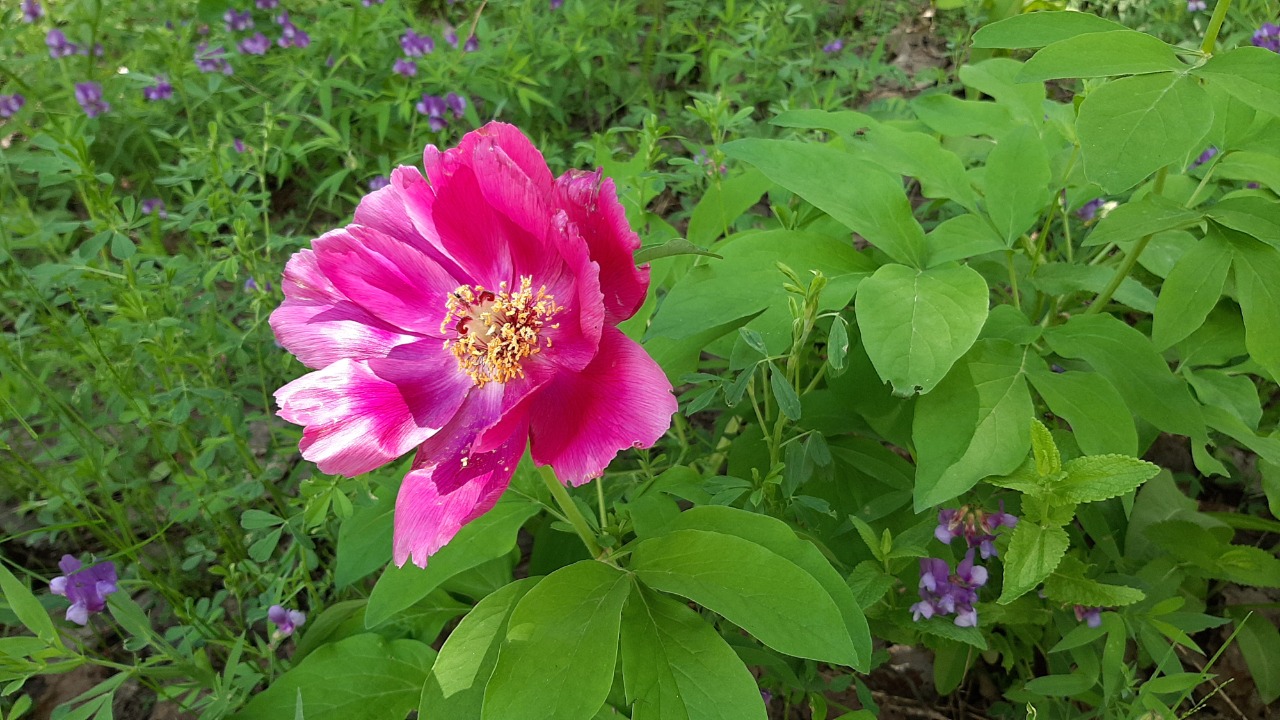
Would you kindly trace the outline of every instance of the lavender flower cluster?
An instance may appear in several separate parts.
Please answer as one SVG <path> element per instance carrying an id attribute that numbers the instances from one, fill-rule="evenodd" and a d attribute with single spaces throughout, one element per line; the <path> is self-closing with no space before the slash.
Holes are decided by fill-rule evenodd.
<path id="1" fill-rule="evenodd" d="M 1272 23 L 1264 23 L 1253 35 L 1251 39 L 1252 45 L 1266 49 L 1280 54 L 1280 26 Z"/>
<path id="2" fill-rule="evenodd" d="M 428 126 L 434 132 L 441 132 L 447 125 L 446 112 L 451 113 L 455 119 L 462 118 L 467 105 L 466 99 L 457 93 L 450 92 L 444 98 L 434 95 L 424 94 L 415 106 L 418 113 L 428 116 Z"/>
<path id="3" fill-rule="evenodd" d="M 968 548 L 964 557 L 953 572 L 945 560 L 934 558 L 922 558 L 920 562 L 919 601 L 911 606 L 914 621 L 938 616 L 955 615 L 955 625 L 962 627 L 976 627 L 978 622 L 977 612 L 974 606 L 978 599 L 978 590 L 986 584 L 988 579 L 987 569 L 975 563 L 975 550 L 985 559 L 996 556 L 995 533 L 1001 527 L 1015 528 L 1019 519 L 1005 512 L 1002 502 L 999 511 L 990 513 L 964 506 L 957 509 L 943 509 L 939 511 L 938 524 L 934 534 L 936 539 L 947 545 L 959 536 L 964 538 Z"/>
<path id="4" fill-rule="evenodd" d="M 435 40 L 429 35 L 420 35 L 413 28 L 408 28 L 401 36 L 399 41 L 404 56 L 394 62 L 392 69 L 394 73 L 407 77 L 416 76 L 418 68 L 416 58 L 433 53 L 435 49 Z M 455 49 L 459 48 L 457 32 L 451 27 L 447 27 L 443 35 L 445 42 Z M 473 52 L 479 49 L 479 40 L 472 34 L 463 46 L 464 52 Z"/>

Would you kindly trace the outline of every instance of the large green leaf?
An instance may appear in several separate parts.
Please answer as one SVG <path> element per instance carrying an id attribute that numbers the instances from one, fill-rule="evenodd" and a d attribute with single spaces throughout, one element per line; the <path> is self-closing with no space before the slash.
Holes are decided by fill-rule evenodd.
<path id="1" fill-rule="evenodd" d="M 1273 153 L 1254 151 L 1237 151 L 1228 153 L 1220 159 L 1214 167 L 1216 173 L 1220 178 L 1251 182 L 1258 182 L 1276 192 L 1280 192 L 1280 156 Z"/>
<path id="2" fill-rule="evenodd" d="M 1028 378 L 1053 413 L 1065 419 L 1070 425 L 1078 445 L 1087 454 L 1118 453 L 1132 455 L 1138 452 L 1138 437 L 1132 416 L 1123 398 L 1111 383 L 1099 373 L 1074 371 L 1055 373 L 1040 363 L 1030 363 Z"/>
<path id="3" fill-rule="evenodd" d="M 1188 67 L 1179 61 L 1172 47 L 1151 35 L 1130 30 L 1116 30 L 1105 32 L 1079 35 L 1058 41 L 1039 50 L 1024 66 L 1018 78 L 1027 81 L 1040 81 L 1064 78 L 1089 78 L 1122 75 L 1130 75 L 1184 70 Z"/>
<path id="4" fill-rule="evenodd" d="M 1202 149 L 1200 145 L 1212 126 L 1213 110 L 1209 96 L 1194 78 L 1182 74 L 1164 73 L 1123 78 L 1102 85 L 1088 94 L 1080 107 L 1077 128 L 1083 154 L 1086 176 L 1111 194 L 1118 194 L 1136 185 L 1162 167 L 1182 161 Z"/>
<path id="5" fill-rule="evenodd" d="M 1238 297 L 1243 313 L 1246 332 L 1246 345 L 1252 358 L 1270 373 L 1273 379 L 1280 380 L 1280 250 L 1249 237 L 1234 234 L 1230 239 L 1236 258 L 1232 264 Z"/>
<path id="6" fill-rule="evenodd" d="M 1049 156 L 1037 132 L 1029 126 L 1020 126 L 997 138 L 996 145 L 987 158 L 985 178 L 985 207 L 997 230 L 1004 238 L 1007 245 L 1011 245 L 1034 225 L 1051 198 Z"/>
<path id="7" fill-rule="evenodd" d="M 365 618 L 367 627 L 372 628 L 425 597 L 451 577 L 508 553 L 515 545 L 517 533 L 526 521 L 539 511 L 539 505 L 521 501 L 501 502 L 490 511 L 463 527 L 454 538 L 431 558 L 426 569 L 419 568 L 410 563 L 402 567 L 389 566 L 378 580 L 370 596 Z"/>
<path id="8" fill-rule="evenodd" d="M 1068 533 L 1061 527 L 1040 525 L 1025 521 L 1018 524 L 1012 534 L 1008 551 L 1004 557 L 1004 583 L 998 603 L 1006 605 L 1034 588 L 1054 571 L 1065 554 L 1069 544 Z"/>
<path id="9" fill-rule="evenodd" d="M 1043 47 L 1081 34 L 1128 30 L 1123 25 L 1088 13 L 1072 11 L 1050 11 L 1019 14 L 990 24 L 978 30 L 971 43 L 977 48 L 1017 49 Z"/>
<path id="10" fill-rule="evenodd" d="M 1232 261 L 1231 246 L 1217 233 L 1210 232 L 1204 239 L 1197 242 L 1175 265 L 1163 284 L 1155 310 L 1152 332 L 1152 342 L 1157 349 L 1164 350 L 1185 338 L 1201 326 L 1221 297 Z"/>
<path id="11" fill-rule="evenodd" d="M 1245 619 L 1237 618 L 1237 624 L 1243 623 L 1236 638 L 1239 647 L 1257 687 L 1258 692 L 1264 704 L 1274 703 L 1280 696 L 1280 629 L 1262 613 L 1255 611 Z"/>
<path id="12" fill-rule="evenodd" d="M 766 720 L 766 711 L 756 681 L 733 650 L 705 620 L 684 605 L 641 587 L 636 587 L 624 607 L 621 630 L 621 654 L 623 678 L 627 700 L 633 707 L 632 720 Z"/>
<path id="13" fill-rule="evenodd" d="M 860 661 L 854 668 L 862 670 L 869 667 L 871 659 L 871 635 L 863 612 L 850 587 L 817 547 L 812 543 L 803 539 L 787 524 L 775 518 L 722 505 L 702 505 L 681 513 L 669 529 L 685 529 L 704 530 L 736 536 L 757 544 L 794 563 L 815 579 L 829 594 L 839 609 Z"/>
<path id="14" fill-rule="evenodd" d="M 278 678 L 234 716 L 235 720 L 277 720 L 294 716 L 299 706 L 308 720 L 402 720 L 416 705 L 424 680 L 435 654 L 429 646 L 418 641 L 403 639 L 388 641 L 376 634 L 366 633 L 319 647 L 295 667 Z"/>
<path id="15" fill-rule="evenodd" d="M 506 637 L 492 675 L 502 681 L 490 683 L 486 690 L 482 715 L 483 720 L 591 720 L 605 703 L 613 682 L 617 656 L 622 608 L 630 589 L 626 574 L 611 566 L 590 559 L 562 568 L 543 579 L 519 601 L 509 619 Z"/>
<path id="16" fill-rule="evenodd" d="M 687 598 L 724 616 L 773 649 L 790 655 L 852 666 L 860 662 L 837 603 L 815 578 L 794 563 L 756 543 L 735 536 L 700 530 L 679 530 L 638 543 L 633 553 L 631 569 L 645 585 Z"/>
<path id="17" fill-rule="evenodd" d="M 965 353 L 976 339 L 986 319 L 989 302 L 989 290 L 983 277 L 968 266 L 956 265 L 919 270 L 896 264 L 883 266 L 860 284 L 855 305 L 856 316 L 866 350 L 881 378 L 892 384 L 895 394 L 928 393 L 943 379 L 955 361 Z"/>
<path id="18" fill-rule="evenodd" d="M 912 433 L 917 459 L 915 506 L 918 511 L 941 504 L 968 490 L 984 477 L 1009 473 L 1023 461 L 1030 449 L 1030 422 L 1034 410 L 1026 383 L 1027 351 L 1004 340 L 980 340 L 934 390 L 917 401 Z"/>
<path id="19" fill-rule="evenodd" d="M 454 720 L 480 720 L 486 685 L 496 663 L 501 645 L 505 637 L 510 616 L 518 602 L 539 582 L 540 578 L 526 578 L 509 584 L 481 600 L 448 636 L 424 684 L 419 709 L 419 717 L 426 719 L 439 717 Z"/>
<path id="20" fill-rule="evenodd" d="M 997 103 L 985 101 L 965 100 L 944 93 L 933 93 L 917 96 L 911 103 L 911 107 L 921 122 L 943 136 L 999 136 L 1014 126 L 1009 110 Z"/>
<path id="21" fill-rule="evenodd" d="M 756 204 L 773 183 L 760 172 L 752 170 L 719 183 L 713 183 L 704 194 L 691 214 L 687 231 L 688 241 L 700 247 L 707 247 L 720 236 L 726 235 L 740 215 Z"/>
<path id="22" fill-rule="evenodd" d="M 961 67 L 957 74 L 966 86 L 990 96 L 1007 109 L 1018 124 L 1039 126 L 1043 121 L 1044 113 L 1045 88 L 1043 83 L 1021 81 L 1016 78 L 1022 67 L 1022 63 L 1008 58 L 997 57 Z"/>
<path id="23" fill-rule="evenodd" d="M 334 581 L 337 588 L 341 589 L 357 581 L 390 562 L 391 556 L 393 521 L 396 493 L 388 489 L 371 505 L 360 508 L 342 523 L 338 535 Z"/>
<path id="24" fill-rule="evenodd" d="M 722 243 L 717 249 L 723 258 L 693 267 L 668 292 L 654 317 L 647 336 L 656 340 L 662 338 L 683 339 L 716 329 L 726 333 L 753 316 L 750 326 L 761 333 L 770 352 L 782 354 L 791 342 L 791 316 L 787 304 L 786 277 L 776 266 L 780 262 L 806 277 L 814 270 L 823 273 L 829 281 L 821 296 L 820 306 L 824 311 L 846 307 L 858 284 L 875 270 L 874 263 L 858 252 L 845 240 L 803 232 L 781 230 L 740 235 Z M 707 341 L 699 341 L 698 348 L 704 348 Z"/>
<path id="25" fill-rule="evenodd" d="M 976 214 L 969 213 L 956 216 L 940 223 L 926 235 L 927 254 L 929 268 L 975 256 L 1007 249 L 1003 238 L 997 234 L 987 220 Z"/>
<path id="26" fill-rule="evenodd" d="M 972 211 L 977 211 L 977 198 L 972 188 L 963 163 L 955 153 L 942 147 L 936 137 L 920 132 L 908 132 L 885 124 L 873 123 L 862 135 L 856 136 L 851 145 L 851 150 L 858 152 L 860 156 L 893 172 L 915 178 L 920 182 L 921 193 L 924 197 L 949 199 Z"/>
<path id="27" fill-rule="evenodd" d="M 723 149 L 728 156 L 752 164 L 777 184 L 795 193 L 865 238 L 898 262 L 917 267 L 924 266 L 924 231 L 912 215 L 912 209 L 899 178 L 870 162 L 830 146 L 813 143 L 759 139 L 745 139 L 726 144 Z"/>
<path id="28" fill-rule="evenodd" d="M 1031 279 L 1038 290 L 1049 295 L 1066 295 L 1076 292 L 1086 291 L 1096 294 L 1101 293 L 1115 276 L 1114 268 L 1075 263 L 1054 263 L 1050 262 L 1037 268 Z M 1157 298 L 1147 287 L 1130 275 L 1124 279 L 1113 295 L 1115 301 L 1140 311 L 1150 313 L 1156 309 Z"/>
<path id="29" fill-rule="evenodd" d="M 1247 196 L 1238 195 L 1221 200 L 1208 210 L 1209 217 L 1222 226 L 1247 234 L 1258 240 L 1280 250 L 1280 205 L 1268 198 L 1255 195 Z"/>
<path id="30" fill-rule="evenodd" d="M 0 591 L 7 606 L 17 617 L 20 622 L 44 641 L 51 644 L 57 642 L 57 633 L 49 614 L 28 587 L 15 576 L 0 562 Z"/>
<path id="31" fill-rule="evenodd" d="M 1202 221 L 1203 213 L 1185 208 L 1181 205 L 1158 195 L 1150 194 L 1141 199 L 1123 204 L 1113 210 L 1100 220 L 1091 233 L 1083 241 L 1083 246 L 1095 246 L 1110 243 L 1122 244 L 1164 231 L 1188 227 Z"/>
<path id="32" fill-rule="evenodd" d="M 1280 116 L 1280 55 L 1264 48 L 1244 46 L 1218 54 L 1194 71 L 1213 85 L 1218 87 L 1250 106 L 1272 115 Z"/>

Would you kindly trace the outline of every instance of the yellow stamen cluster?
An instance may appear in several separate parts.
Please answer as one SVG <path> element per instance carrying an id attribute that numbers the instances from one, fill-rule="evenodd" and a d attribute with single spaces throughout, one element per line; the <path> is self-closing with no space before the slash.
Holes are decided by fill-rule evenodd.
<path id="1" fill-rule="evenodd" d="M 504 382 L 523 376 L 522 360 L 541 351 L 543 345 L 551 347 L 551 338 L 539 338 L 543 327 L 557 328 L 559 324 L 548 324 L 549 320 L 564 308 L 555 304 L 553 296 L 546 293 L 545 285 L 533 292 L 531 276 L 521 276 L 518 290 L 511 291 L 505 281 L 501 283 L 496 294 L 480 286 L 461 286 L 449 296 L 446 315 L 440 329 L 446 336 L 445 345 L 457 358 L 460 368 L 472 378 L 478 388 L 491 381 Z"/>

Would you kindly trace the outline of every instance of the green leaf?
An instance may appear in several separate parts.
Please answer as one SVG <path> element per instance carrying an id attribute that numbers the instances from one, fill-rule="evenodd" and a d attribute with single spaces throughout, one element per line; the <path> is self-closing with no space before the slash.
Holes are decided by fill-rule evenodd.
<path id="1" fill-rule="evenodd" d="M 1193 370 L 1188 370 L 1183 373 L 1202 403 L 1224 409 L 1237 418 L 1249 429 L 1256 430 L 1262 417 L 1262 409 L 1257 386 L 1251 378 L 1245 375 L 1232 374 L 1212 368 L 1200 368 Z"/>
<path id="2" fill-rule="evenodd" d="M 837 604 L 817 580 L 794 563 L 760 545 L 734 536 L 699 530 L 679 530 L 638 543 L 633 552 L 631 570 L 649 587 L 683 596 L 718 613 L 749 632 L 764 644 L 784 654 L 852 666 L 860 662 Z"/>
<path id="3" fill-rule="evenodd" d="M 857 135 L 850 147 L 860 156 L 895 173 L 915 178 L 919 181 L 922 195 L 928 198 L 949 199 L 973 212 L 977 212 L 977 197 L 971 185 L 963 163 L 955 153 L 942 147 L 936 138 L 925 133 L 904 131 L 888 125 L 873 122 L 862 135 Z"/>
<path id="4" fill-rule="evenodd" d="M 997 136 L 1013 128 L 1014 124 L 1008 109 L 998 103 L 972 100 L 962 100 L 949 94 L 933 93 L 917 96 L 910 104 L 918 119 L 930 128 L 944 136 Z"/>
<path id="5" fill-rule="evenodd" d="M 669 529 L 703 530 L 736 536 L 761 546 L 795 564 L 816 580 L 830 596 L 839 609 L 849 636 L 852 640 L 860 662 L 853 667 L 862 671 L 870 666 L 872 643 L 870 632 L 861 607 L 857 602 L 851 588 L 826 558 L 818 547 L 797 535 L 796 531 L 779 519 L 726 506 L 704 505 L 683 512 Z M 864 526 L 869 533 L 870 528 L 858 518 L 850 516 L 861 533 Z M 875 542 L 874 535 L 869 542 Z"/>
<path id="6" fill-rule="evenodd" d="M 1221 297 L 1232 261 L 1231 247 L 1217 232 L 1211 232 L 1199 241 L 1176 263 L 1163 284 L 1155 310 L 1152 332 L 1152 341 L 1157 350 L 1164 350 L 1184 339 L 1201 326 Z"/>
<path id="7" fill-rule="evenodd" d="M 1180 204 L 1158 195 L 1148 194 L 1141 199 L 1123 204 L 1117 207 L 1100 220 L 1093 230 L 1083 241 L 1083 246 L 1096 246 L 1109 243 L 1122 244 L 1164 231 L 1189 227 L 1203 220 L 1203 213 L 1185 208 Z"/>
<path id="8" fill-rule="evenodd" d="M 765 720 L 766 712 L 755 680 L 735 653 L 709 624 L 686 606 L 638 586 L 632 592 L 624 608 L 621 629 L 622 672 L 627 702 L 633 706 L 631 720 Z"/>
<path id="9" fill-rule="evenodd" d="M 488 684 L 481 716 L 485 720 L 591 720 L 603 705 L 613 684 L 622 609 L 630 588 L 626 574 L 611 566 L 590 559 L 559 569 L 541 581 L 521 599 L 510 616 L 506 637 L 492 675 L 502 680 Z"/>
<path id="10" fill-rule="evenodd" d="M 1086 78 L 1153 73 L 1184 70 L 1188 67 L 1180 61 L 1171 46 L 1148 34 L 1125 29 L 1118 29 L 1112 31 L 1079 35 L 1058 41 L 1039 50 L 1024 66 L 1018 78 L 1025 81 L 1041 81 L 1065 78 Z"/>
<path id="11" fill-rule="evenodd" d="M 1044 337 L 1052 349 L 1061 356 L 1085 360 L 1112 383 L 1130 408 L 1162 431 L 1198 438 L 1207 436 L 1199 406 L 1192 397 L 1186 383 L 1176 377 L 1145 335 L 1112 315 L 1075 315 L 1067 323 L 1046 330 Z"/>
<path id="12" fill-rule="evenodd" d="M 1101 293 L 1109 284 L 1115 273 L 1114 268 L 1073 263 L 1051 263 L 1039 266 L 1032 277 L 1035 287 L 1042 292 L 1051 295 L 1068 295 L 1075 292 L 1086 291 L 1096 294 Z M 1114 295 L 1116 301 L 1142 312 L 1150 313 L 1156 309 L 1157 299 L 1154 293 L 1130 275 L 1124 278 Z"/>
<path id="13" fill-rule="evenodd" d="M 1032 363 L 1027 377 L 1053 413 L 1069 422 L 1079 447 L 1087 454 L 1104 454 L 1108 453 L 1135 454 L 1138 449 L 1138 438 L 1133 419 L 1123 399 L 1112 384 L 1104 376 L 1091 372 L 1069 371 L 1062 373 L 1054 373 L 1041 364 Z"/>
<path id="14" fill-rule="evenodd" d="M 418 716 L 425 718 L 449 718 L 453 720 L 479 720 L 484 699 L 485 688 L 497 662 L 500 647 L 506 635 L 509 619 L 517 604 L 542 578 L 526 578 L 509 584 L 482 599 L 451 633 L 441 649 L 423 687 Z"/>
<path id="15" fill-rule="evenodd" d="M 515 546 L 517 533 L 526 521 L 539 511 L 539 506 L 528 502 L 499 502 L 492 510 L 463 527 L 454 538 L 431 558 L 427 567 L 423 569 L 409 563 L 402 567 L 389 566 L 383 573 L 371 593 L 365 619 L 368 629 L 377 626 L 398 612 L 416 603 L 453 576 L 506 554 Z"/>
<path id="16" fill-rule="evenodd" d="M 689 242 L 700 247 L 707 247 L 720 236 L 727 235 L 736 220 L 759 201 L 762 195 L 773 186 L 773 182 L 758 170 L 752 170 L 719 183 L 713 183 L 695 207 L 690 217 L 687 233 Z M 637 265 L 643 261 L 637 260 Z"/>
<path id="17" fill-rule="evenodd" d="M 966 86 L 995 98 L 998 103 L 1008 109 L 1016 124 L 1038 126 L 1043 122 L 1044 112 L 1045 88 L 1043 83 L 1018 81 L 1017 76 L 1022 67 L 1022 63 L 1006 58 L 992 58 L 970 65 L 962 66 L 958 72 L 960 79 Z"/>
<path id="18" fill-rule="evenodd" d="M 813 109 L 786 110 L 769 121 L 771 125 L 785 127 L 828 130 L 846 138 L 851 138 L 867 128 L 877 123 L 873 118 L 863 113 L 852 111 L 826 111 Z"/>
<path id="19" fill-rule="evenodd" d="M 951 618 L 936 617 L 913 624 L 913 627 L 927 634 L 966 644 L 984 651 L 988 649 L 987 641 L 979 629 L 974 627 L 962 627 L 956 626 Z"/>
<path id="20" fill-rule="evenodd" d="M 798 195 L 862 236 L 898 262 L 916 267 L 924 266 L 924 231 L 912 215 L 912 209 L 899 178 L 860 158 L 826 145 L 777 140 L 745 139 L 726 144 L 723 149 L 728 156 L 753 164 L 773 181 Z"/>
<path id="21" fill-rule="evenodd" d="M 1063 468 L 1066 472 L 1066 478 L 1054 487 L 1055 494 L 1064 501 L 1076 503 L 1095 502 L 1123 495 L 1136 489 L 1144 482 L 1159 473 L 1159 466 L 1135 458 L 1123 455 L 1096 455 L 1076 458 L 1067 462 Z"/>
<path id="22" fill-rule="evenodd" d="M 1219 178 L 1251 182 L 1258 182 L 1276 192 L 1280 192 L 1280 156 L 1270 153 L 1251 151 L 1234 151 L 1223 155 L 1213 167 Z"/>
<path id="23" fill-rule="evenodd" d="M 799 396 L 789 382 L 783 372 L 779 370 L 774 363 L 769 362 L 769 376 L 771 388 L 782 414 L 794 422 L 801 417 L 801 405 Z"/>
<path id="24" fill-rule="evenodd" d="M 847 323 L 839 314 L 832 317 L 832 322 L 827 341 L 827 361 L 833 370 L 838 372 L 844 369 L 850 345 L 848 334 Z"/>
<path id="25" fill-rule="evenodd" d="M 1256 196 L 1237 196 L 1223 199 L 1209 209 L 1208 214 L 1217 223 L 1226 227 L 1246 234 L 1275 248 L 1280 249 L 1280 206 L 1268 199 Z"/>
<path id="26" fill-rule="evenodd" d="M 1055 698 L 1068 698 L 1085 693 L 1094 687 L 1097 683 L 1097 677 L 1083 673 L 1078 672 L 1069 674 L 1056 674 L 1039 677 L 1029 680 L 1024 687 L 1025 691 L 1044 695 Z"/>
<path id="27" fill-rule="evenodd" d="M 1004 561 L 1004 583 L 998 603 L 1007 604 L 1034 588 L 1052 573 L 1064 556 L 1069 544 L 1067 532 L 1061 527 L 1054 526 L 1046 527 L 1023 520 L 1014 529 Z"/>
<path id="28" fill-rule="evenodd" d="M 1223 578 L 1242 585 L 1269 588 L 1280 588 L 1280 558 L 1264 549 L 1250 546 L 1232 545 L 1225 551 L 1217 554 L 1212 565 L 1206 569 L 1211 577 Z"/>
<path id="29" fill-rule="evenodd" d="M 341 524 L 338 535 L 334 581 L 338 590 L 348 586 L 390 562 L 391 554 L 395 492 L 385 488 L 380 497 L 371 505 L 360 508 Z"/>
<path id="30" fill-rule="evenodd" d="M 1212 126 L 1213 110 L 1209 95 L 1191 77 L 1171 73 L 1128 77 L 1106 83 L 1089 93 L 1081 105 L 1076 127 L 1082 150 L 1086 176 L 1110 194 L 1118 194 L 1133 187 L 1163 166 L 1181 162 L 1191 153 L 1198 152 L 1202 141 Z"/>
<path id="31" fill-rule="evenodd" d="M 1254 108 L 1273 115 L 1280 116 L 1280 55 L 1263 48 L 1245 46 L 1214 55 L 1208 62 L 1193 71 L 1213 85 L 1221 88 L 1231 95 Z"/>
<path id="32" fill-rule="evenodd" d="M 978 30 L 973 37 L 972 45 L 976 48 L 988 48 L 1011 49 L 1043 47 L 1075 36 L 1092 33 L 1127 30 L 1124 26 L 1088 13 L 1072 11 L 1048 11 L 1027 13 L 1013 16 L 988 25 Z"/>
<path id="33" fill-rule="evenodd" d="M 987 316 L 989 291 L 983 277 L 967 266 L 954 266 L 917 270 L 902 265 L 890 264 L 882 267 L 860 285 L 854 306 L 864 346 L 881 378 L 892 384 L 896 394 L 928 393 L 945 377 L 952 366 L 974 343 Z"/>
<path id="34" fill-rule="evenodd" d="M 1019 126 L 998 138 L 987 159 L 985 179 L 986 196 L 985 207 L 997 230 L 1004 238 L 1006 245 L 1010 246 L 1036 223 L 1043 209 L 1051 200 L 1049 158 L 1043 143 L 1034 129 L 1029 126 Z"/>
<path id="35" fill-rule="evenodd" d="M 634 263 L 639 266 L 661 258 L 683 255 L 693 255 L 720 258 L 718 254 L 703 249 L 682 238 L 674 238 L 664 243 L 643 247 L 636 251 L 634 258 Z"/>
<path id="36" fill-rule="evenodd" d="M 1270 704 L 1280 698 L 1280 630 L 1261 613 L 1255 612 L 1243 620 L 1238 620 L 1239 631 L 1236 637 L 1238 646 L 1244 658 L 1257 687 L 1258 692 L 1264 704 Z"/>
<path id="37" fill-rule="evenodd" d="M 50 615 L 27 586 L 16 578 L 3 563 L 0 563 L 0 590 L 6 603 L 23 625 L 42 640 L 49 644 L 57 643 L 57 634 Z"/>
<path id="38" fill-rule="evenodd" d="M 1280 380 L 1280 250 L 1249 237 L 1232 235 L 1231 242 L 1236 258 L 1232 263 L 1238 298 L 1244 318 L 1246 346 L 1252 359 L 1262 366 L 1276 380 Z"/>
<path id="39" fill-rule="evenodd" d="M 1137 589 L 1125 586 L 1106 584 L 1083 577 L 1084 564 L 1065 557 L 1059 568 L 1044 581 L 1044 589 L 1045 597 L 1054 602 L 1066 605 L 1077 605 L 1110 608 L 1126 606 L 1139 602 L 1146 597 L 1145 593 Z"/>
<path id="40" fill-rule="evenodd" d="M 1037 419 L 1033 419 L 1031 425 L 1031 443 L 1036 473 L 1040 478 L 1049 478 L 1057 476 L 1062 470 L 1061 456 L 1056 444 L 1048 428 Z"/>
<path id="41" fill-rule="evenodd" d="M 918 511 L 946 502 L 971 488 L 985 476 L 1009 474 L 1026 458 L 1030 447 L 1030 420 L 1034 412 L 1025 379 L 1027 351 L 1003 340 L 983 340 L 978 342 L 934 390 L 917 401 L 912 432 L 917 458 L 915 506 Z"/>
<path id="42" fill-rule="evenodd" d="M 938 225 L 926 235 L 926 243 L 928 262 L 930 268 L 975 256 L 993 252 L 1005 250 L 1006 246 L 1002 237 L 996 233 L 988 221 L 976 214 L 963 214 L 947 220 Z"/>
<path id="43" fill-rule="evenodd" d="M 293 716 L 299 700 L 308 720 L 401 720 L 415 707 L 420 690 L 435 653 L 425 643 L 403 639 L 388 641 L 376 634 L 366 633 L 320 647 L 258 694 L 235 716 L 235 720 L 273 720 Z"/>

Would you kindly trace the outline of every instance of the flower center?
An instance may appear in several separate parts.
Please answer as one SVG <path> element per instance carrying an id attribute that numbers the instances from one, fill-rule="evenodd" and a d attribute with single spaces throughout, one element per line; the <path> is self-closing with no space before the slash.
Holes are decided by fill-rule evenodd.
<path id="1" fill-rule="evenodd" d="M 521 366 L 523 359 L 541 351 L 542 345 L 551 348 L 551 338 L 541 338 L 540 333 L 544 327 L 557 328 L 559 324 L 548 324 L 551 318 L 564 308 L 555 304 L 553 296 L 546 293 L 545 285 L 533 292 L 531 276 L 521 276 L 518 290 L 510 290 L 506 282 L 501 283 L 496 294 L 480 286 L 461 286 L 449 295 L 446 314 L 440 332 L 455 335 L 445 340 L 445 345 L 457 358 L 460 368 L 471 377 L 478 388 L 491 381 L 504 382 L 525 375 Z"/>

